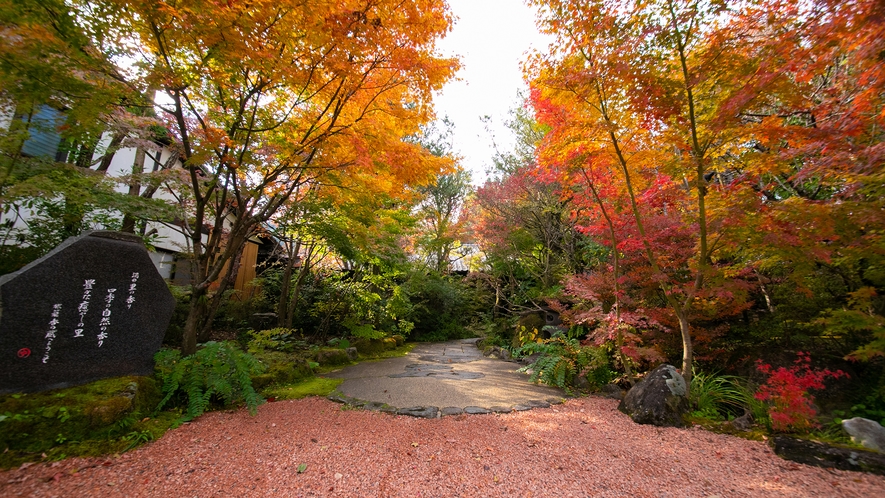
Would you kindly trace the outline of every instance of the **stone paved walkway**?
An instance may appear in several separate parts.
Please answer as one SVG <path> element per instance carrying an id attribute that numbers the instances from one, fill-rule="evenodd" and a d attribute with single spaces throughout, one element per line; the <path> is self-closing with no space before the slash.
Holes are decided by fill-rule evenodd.
<path id="1" fill-rule="evenodd" d="M 407 356 L 374 362 L 365 362 L 325 375 L 329 377 L 346 379 L 338 388 L 339 394 L 333 395 L 330 399 L 371 409 L 431 418 L 444 415 L 502 412 L 527 409 L 559 402 L 565 397 L 561 390 L 528 382 L 528 375 L 517 372 L 521 365 L 497 359 L 484 358 L 476 345 L 476 338 L 449 342 L 418 344 Z"/>

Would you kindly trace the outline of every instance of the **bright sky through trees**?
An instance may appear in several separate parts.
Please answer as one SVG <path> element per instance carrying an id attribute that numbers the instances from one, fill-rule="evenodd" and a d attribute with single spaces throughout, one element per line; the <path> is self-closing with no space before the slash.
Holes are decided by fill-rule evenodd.
<path id="1" fill-rule="evenodd" d="M 500 149 L 510 150 L 513 141 L 509 131 L 503 125 L 509 109 L 517 104 L 517 91 L 527 88 L 523 80 L 520 65 L 529 49 L 545 49 L 547 42 L 534 25 L 535 12 L 520 0 L 449 0 L 452 12 L 458 19 L 453 30 L 439 45 L 444 55 L 460 55 L 463 67 L 458 74 L 459 81 L 450 82 L 435 100 L 435 106 L 438 117 L 448 116 L 455 124 L 454 147 L 463 156 L 462 167 L 471 171 L 474 184 L 482 184 L 494 153 L 492 138 L 479 118 L 485 115 L 492 116 L 494 139 Z"/>

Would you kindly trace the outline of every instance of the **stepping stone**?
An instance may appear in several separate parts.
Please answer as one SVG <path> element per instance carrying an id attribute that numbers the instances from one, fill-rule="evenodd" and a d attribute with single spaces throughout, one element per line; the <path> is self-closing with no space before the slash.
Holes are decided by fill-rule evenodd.
<path id="1" fill-rule="evenodd" d="M 485 414 L 492 413 L 488 410 L 480 407 L 473 406 L 469 406 L 464 408 L 464 413 L 472 415 L 481 414 Z"/>
<path id="2" fill-rule="evenodd" d="M 433 364 L 411 364 L 406 366 L 403 373 L 387 375 L 391 378 L 430 377 L 459 380 L 466 380 L 482 378 L 484 374 L 478 372 L 464 371 L 455 371 L 453 367 Z"/>
<path id="3" fill-rule="evenodd" d="M 519 412 L 531 410 L 533 407 L 529 405 L 525 404 L 518 404 L 513 407 L 515 411 Z"/>
<path id="4" fill-rule="evenodd" d="M 408 408 L 404 408 L 396 411 L 396 414 L 430 419 L 438 417 L 439 411 L 438 407 L 412 407 Z"/>
<path id="5" fill-rule="evenodd" d="M 514 410 L 510 407 L 497 406 L 493 406 L 489 408 L 490 411 L 496 413 L 509 413 L 513 411 Z"/>
<path id="6" fill-rule="evenodd" d="M 464 409 L 457 407 L 445 407 L 440 410 L 441 416 L 445 416 L 460 415 L 464 413 Z"/>

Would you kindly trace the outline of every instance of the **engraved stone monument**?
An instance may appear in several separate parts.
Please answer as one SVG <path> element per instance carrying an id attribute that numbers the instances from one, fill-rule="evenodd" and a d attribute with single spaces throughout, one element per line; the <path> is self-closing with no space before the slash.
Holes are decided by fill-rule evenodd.
<path id="1" fill-rule="evenodd" d="M 153 356 L 159 349 L 175 305 L 175 301 L 138 236 L 118 232 L 96 231 L 70 238 L 48 254 L 14 273 L 0 277 L 0 394 L 39 391 L 81 384 L 104 378 L 128 375 L 150 375 L 153 370 Z"/>

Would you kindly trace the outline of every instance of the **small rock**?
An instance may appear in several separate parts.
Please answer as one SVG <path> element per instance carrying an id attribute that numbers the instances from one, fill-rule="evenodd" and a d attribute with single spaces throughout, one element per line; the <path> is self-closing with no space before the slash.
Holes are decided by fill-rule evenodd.
<path id="1" fill-rule="evenodd" d="M 885 452 L 885 427 L 874 421 L 869 419 L 858 417 L 850 419 L 843 420 L 842 425 L 844 429 L 851 437 L 852 441 L 872 450 L 879 452 Z"/>
<path id="2" fill-rule="evenodd" d="M 358 357 L 358 350 L 354 347 L 349 347 L 344 350 L 351 361 L 356 361 Z"/>
<path id="3" fill-rule="evenodd" d="M 531 410 L 533 407 L 527 404 L 518 404 L 513 407 L 514 410 L 519 412 Z"/>
<path id="4" fill-rule="evenodd" d="M 469 406 L 464 408 L 464 413 L 472 415 L 481 414 L 485 414 L 492 413 L 488 410 L 480 407 L 473 406 Z"/>
<path id="5" fill-rule="evenodd" d="M 396 414 L 401 415 L 413 416 L 414 417 L 431 419 L 439 417 L 439 411 L 438 407 L 412 407 L 401 409 L 396 411 Z"/>
<path id="6" fill-rule="evenodd" d="M 347 397 L 339 395 L 333 394 L 328 396 L 327 395 L 327 399 L 334 402 L 344 404 L 348 404 L 350 400 Z"/>
<path id="7" fill-rule="evenodd" d="M 463 414 L 464 410 L 458 407 L 445 407 L 440 410 L 441 416 L 446 416 L 459 415 Z"/>
<path id="8" fill-rule="evenodd" d="M 730 422 L 731 426 L 739 430 L 744 431 L 748 431 L 752 425 L 752 415 L 749 411 L 745 411 L 744 415 L 736 418 Z"/>
<path id="9" fill-rule="evenodd" d="M 536 362 L 540 357 L 540 353 L 537 353 L 524 357 L 519 360 L 519 364 L 520 363 L 524 365 L 530 365 Z"/>
<path id="10" fill-rule="evenodd" d="M 513 409 L 509 407 L 498 406 L 494 406 L 489 408 L 489 411 L 496 413 L 509 413 L 513 411 Z"/>

